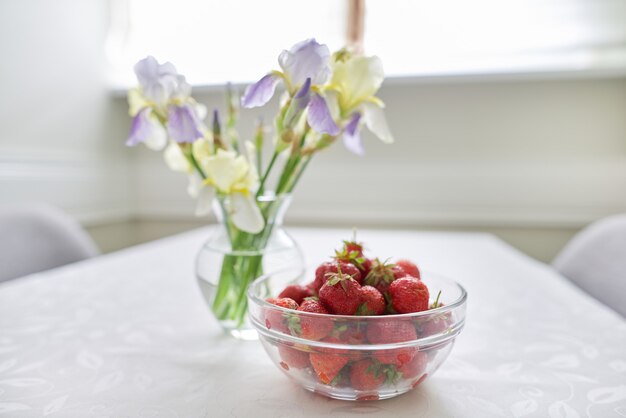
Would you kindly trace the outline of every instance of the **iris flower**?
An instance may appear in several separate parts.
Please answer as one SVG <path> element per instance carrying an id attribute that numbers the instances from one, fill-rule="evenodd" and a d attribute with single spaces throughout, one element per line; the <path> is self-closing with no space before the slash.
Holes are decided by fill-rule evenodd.
<path id="1" fill-rule="evenodd" d="M 219 148 L 215 154 L 207 153 L 206 140 L 198 140 L 192 146 L 191 151 L 207 178 L 202 178 L 194 170 L 178 144 L 172 142 L 166 149 L 164 155 L 165 160 L 170 169 L 189 174 L 188 194 L 197 199 L 196 216 L 209 214 L 216 192 L 230 197 L 224 201 L 227 205 L 226 209 L 235 225 L 241 230 L 252 233 L 261 232 L 264 226 L 264 219 L 255 201 L 254 197 L 259 181 L 257 171 L 242 155 L 238 155 L 233 151 L 227 151 Z"/>
<path id="2" fill-rule="evenodd" d="M 326 97 L 333 116 L 339 118 L 347 120 L 344 129 L 343 140 L 346 147 L 351 151 L 359 155 L 365 154 L 360 136 L 360 127 L 363 123 L 372 133 L 385 143 L 392 143 L 394 139 L 388 127 L 383 110 L 385 104 L 375 96 L 383 81 L 384 75 L 381 60 L 375 56 L 369 57 L 352 55 L 344 50 L 335 55 L 332 65 L 332 76 L 326 90 Z"/>
<path id="3" fill-rule="evenodd" d="M 133 118 L 130 135 L 126 143 L 129 147 L 143 143 L 150 148 L 156 150 L 162 149 L 166 146 L 168 137 L 177 143 L 191 143 L 204 136 L 205 129 L 201 121 L 206 115 L 206 109 L 191 98 L 191 88 L 182 75 L 178 74 L 174 66 L 168 62 L 161 64 L 151 55 L 136 64 L 134 68 L 140 86 L 129 91 L 129 113 Z"/>
<path id="4" fill-rule="evenodd" d="M 330 75 L 330 69 L 329 65 L 330 53 L 327 46 L 319 43 L 314 39 L 309 39 L 293 45 L 290 50 L 284 50 L 279 56 L 278 61 L 282 71 L 273 71 L 266 75 L 258 81 L 247 88 L 242 98 L 242 107 L 251 108 L 262 106 L 269 102 L 274 95 L 277 85 L 282 81 L 290 97 L 294 99 L 290 108 L 301 112 L 291 116 L 295 119 L 307 108 L 307 123 L 317 132 L 336 136 L 340 131 L 332 117 L 325 99 L 321 93 L 322 87 L 327 81 Z"/>

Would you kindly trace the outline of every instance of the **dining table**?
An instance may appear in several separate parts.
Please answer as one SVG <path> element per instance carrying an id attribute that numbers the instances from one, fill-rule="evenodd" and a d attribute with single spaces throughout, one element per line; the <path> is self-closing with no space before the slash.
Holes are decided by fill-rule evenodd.
<path id="1" fill-rule="evenodd" d="M 362 414 L 369 417 L 535 417 L 565 418 L 586 417 L 626 417 L 626 320 L 575 286 L 549 265 L 533 259 L 490 234 L 371 229 L 359 231 L 358 238 L 366 244 L 366 251 L 381 257 L 413 259 L 425 273 L 432 272 L 458 281 L 468 292 L 466 323 L 447 359 L 437 371 L 413 391 L 389 400 L 353 402 L 329 399 L 307 391 L 289 381 L 271 361 L 259 341 L 241 341 L 224 334 L 200 293 L 194 271 L 195 257 L 214 226 L 198 229 L 0 284 L 0 417 L 141 417 L 352 417 Z M 287 229 L 302 248 L 309 275 L 319 263 L 326 261 L 352 232 L 348 229 L 297 227 Z"/>

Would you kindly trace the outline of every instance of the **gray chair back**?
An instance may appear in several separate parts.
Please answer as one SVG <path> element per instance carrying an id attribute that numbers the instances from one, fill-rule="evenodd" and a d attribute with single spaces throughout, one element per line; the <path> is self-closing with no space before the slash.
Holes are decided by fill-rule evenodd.
<path id="1" fill-rule="evenodd" d="M 585 228 L 571 240 L 554 260 L 552 264 L 554 268 L 592 296 L 622 315 L 626 318 L 626 214 L 621 214 L 602 219 Z"/>
<path id="2" fill-rule="evenodd" d="M 97 255 L 98 249 L 93 241 L 77 222 L 58 209 L 47 205 L 30 205 L 32 206 L 10 207 L 0 208 L 0 282 L 75 262 Z"/>

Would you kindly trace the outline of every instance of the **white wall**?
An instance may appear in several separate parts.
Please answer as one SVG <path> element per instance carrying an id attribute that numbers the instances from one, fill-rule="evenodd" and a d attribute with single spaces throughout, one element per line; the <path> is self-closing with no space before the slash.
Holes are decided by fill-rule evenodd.
<path id="1" fill-rule="evenodd" d="M 367 156 L 363 159 L 348 154 L 340 144 L 314 158 L 297 191 L 287 222 L 313 225 L 480 230 L 496 233 L 531 254 L 547 260 L 581 226 L 600 217 L 626 209 L 626 78 L 559 79 L 554 77 L 540 80 L 445 81 L 386 85 L 381 92 L 398 143 L 388 147 L 366 136 Z M 0 51 L 3 63 L 0 72 L 0 204 L 38 200 L 53 202 L 81 219 L 107 251 L 203 224 L 192 216 L 193 202 L 185 195 L 185 177 L 167 170 L 160 155 L 140 148 L 131 151 L 122 146 L 130 125 L 125 99 L 111 96 L 106 86 L 103 47 L 108 9 L 106 0 L 86 2 L 66 0 L 6 0 L 0 3 Z M 196 97 L 211 108 L 222 105 L 221 93 L 203 92 Z M 242 114 L 242 136 L 250 136 L 257 111 Z"/>
<path id="2" fill-rule="evenodd" d="M 578 79 L 574 80 L 540 80 L 400 85 L 384 87 L 381 94 L 387 105 L 388 118 L 397 138 L 396 144 L 387 147 L 371 137 L 366 138 L 368 154 L 364 159 L 348 154 L 340 144 L 317 156 L 304 176 L 289 216 L 291 220 L 311 222 L 347 222 L 377 225 L 512 227 L 579 227 L 601 216 L 626 210 L 626 111 L 626 79 Z M 139 173 L 137 212 L 146 217 L 176 216 L 186 218 L 191 212 L 191 204 L 183 190 L 185 179 L 167 172 L 160 156 L 139 149 L 134 160 Z M 219 93 L 197 95 L 201 101 L 212 106 L 219 104 Z M 243 115 L 242 124 L 250 127 L 258 111 Z"/>
<path id="3" fill-rule="evenodd" d="M 106 84 L 106 66 L 103 47 L 107 28 L 108 4 L 105 0 L 90 1 L 68 0 L 2 0 L 0 4 L 0 50 L 2 62 L 0 72 L 0 204 L 34 201 L 46 201 L 61 206 L 86 223 L 108 222 L 114 219 L 127 218 L 130 214 L 129 156 L 119 142 L 126 129 L 125 110 L 113 102 Z"/>

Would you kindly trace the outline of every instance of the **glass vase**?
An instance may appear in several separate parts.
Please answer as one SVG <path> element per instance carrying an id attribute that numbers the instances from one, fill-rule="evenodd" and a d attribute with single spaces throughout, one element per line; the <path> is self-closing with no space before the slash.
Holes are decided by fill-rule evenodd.
<path id="1" fill-rule="evenodd" d="M 239 230 L 232 222 L 228 197 L 216 199 L 213 206 L 218 222 L 210 237 L 201 248 L 196 258 L 196 276 L 204 299 L 225 332 L 238 339 L 257 339 L 256 332 L 249 323 L 247 317 L 247 288 L 259 276 L 281 270 L 293 270 L 293 277 L 299 277 L 304 270 L 304 260 L 301 250 L 294 240 L 283 228 L 283 219 L 291 200 L 291 196 L 287 194 L 278 196 L 266 195 L 257 198 L 257 204 L 266 221 L 264 229 L 256 235 Z"/>

